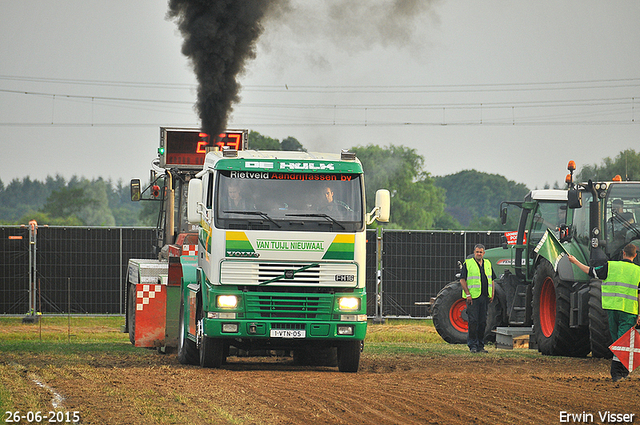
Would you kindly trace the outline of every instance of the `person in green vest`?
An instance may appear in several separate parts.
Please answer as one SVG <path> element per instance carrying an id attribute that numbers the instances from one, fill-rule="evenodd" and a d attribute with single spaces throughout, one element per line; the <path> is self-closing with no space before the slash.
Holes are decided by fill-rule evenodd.
<path id="1" fill-rule="evenodd" d="M 610 332 L 614 343 L 631 328 L 640 324 L 639 308 L 640 296 L 638 290 L 640 283 L 640 267 L 634 263 L 637 253 L 637 246 L 629 244 L 624 247 L 622 261 L 610 261 L 599 267 L 589 267 L 583 264 L 572 255 L 568 255 L 568 259 L 591 277 L 602 280 L 601 292 L 602 308 L 607 311 Z M 611 366 L 611 375 L 613 383 L 628 378 L 629 371 L 614 354 Z"/>
<path id="2" fill-rule="evenodd" d="M 484 339 L 488 307 L 489 303 L 493 301 L 495 273 L 489 260 L 484 259 L 485 248 L 481 243 L 474 246 L 474 254 L 472 258 L 466 259 L 461 270 L 460 281 L 463 290 L 462 297 L 466 299 L 468 320 L 468 328 L 467 345 L 472 353 L 488 353 L 484 346 Z"/>

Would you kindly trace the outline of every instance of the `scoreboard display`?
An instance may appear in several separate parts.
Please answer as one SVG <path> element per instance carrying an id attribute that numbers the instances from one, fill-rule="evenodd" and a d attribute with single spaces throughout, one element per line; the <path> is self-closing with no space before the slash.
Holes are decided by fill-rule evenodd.
<path id="1" fill-rule="evenodd" d="M 203 133 L 198 129 L 178 128 L 168 128 L 160 127 L 160 146 L 158 151 L 160 156 L 160 166 L 164 168 L 180 167 L 181 168 L 200 168 L 203 166 L 206 153 L 212 150 L 222 150 L 224 146 L 237 150 L 246 150 L 248 143 L 248 130 L 229 130 L 214 137 L 208 135 Z"/>

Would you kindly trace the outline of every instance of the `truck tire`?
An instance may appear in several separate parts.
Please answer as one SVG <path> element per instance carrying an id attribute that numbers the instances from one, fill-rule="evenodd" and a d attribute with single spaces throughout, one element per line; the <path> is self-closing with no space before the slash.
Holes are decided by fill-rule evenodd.
<path id="1" fill-rule="evenodd" d="M 136 284 L 130 284 L 128 292 L 127 309 L 127 318 L 129 338 L 130 342 L 135 346 L 135 323 L 136 301 Z"/>
<path id="2" fill-rule="evenodd" d="M 338 347 L 337 355 L 338 359 L 337 360 L 338 370 L 341 372 L 357 373 L 359 366 L 360 356 L 362 349 L 362 341 L 356 340 L 347 341 Z"/>
<path id="3" fill-rule="evenodd" d="M 206 368 L 220 368 L 225 361 L 225 344 L 223 339 L 207 337 L 203 335 L 202 338 L 199 351 L 200 357 L 200 366 Z"/>
<path id="4" fill-rule="evenodd" d="M 609 330 L 608 317 L 606 312 L 602 309 L 601 294 L 601 281 L 595 280 L 590 282 L 589 293 L 589 329 L 592 357 L 599 358 L 611 359 L 613 355 L 609 348 L 613 341 Z"/>
<path id="5" fill-rule="evenodd" d="M 570 329 L 570 301 L 571 287 L 570 283 L 560 280 L 552 266 L 547 260 L 543 259 L 536 268 L 533 278 L 533 321 L 534 325 L 533 334 L 538 346 L 538 350 L 545 355 L 577 357 L 585 357 L 591 350 L 589 343 L 589 334 L 587 329 Z"/>
<path id="6" fill-rule="evenodd" d="M 204 329 L 202 303 L 199 302 L 196 318 L 197 321 L 196 326 L 196 345 L 199 351 L 199 362 L 201 367 L 208 368 L 220 368 L 225 361 L 228 350 L 226 349 L 224 340 L 219 338 L 212 338 L 204 335 Z"/>
<path id="7" fill-rule="evenodd" d="M 447 342 L 453 344 L 467 344 L 468 325 L 466 313 L 466 301 L 461 297 L 462 291 L 461 286 L 459 281 L 452 281 L 440 290 L 436 297 L 432 310 L 432 315 L 434 326 L 439 335 Z"/>
<path id="8" fill-rule="evenodd" d="M 184 299 L 182 296 L 180 305 L 179 324 L 178 350 L 177 359 L 182 364 L 189 364 L 193 365 L 198 364 L 199 360 L 198 356 L 199 356 L 198 350 L 195 342 L 187 338 L 187 329 L 184 317 Z"/>

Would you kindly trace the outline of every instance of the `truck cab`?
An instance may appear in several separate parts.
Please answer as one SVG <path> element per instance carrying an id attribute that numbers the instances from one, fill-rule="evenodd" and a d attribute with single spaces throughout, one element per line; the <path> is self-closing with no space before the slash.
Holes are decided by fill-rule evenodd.
<path id="1" fill-rule="evenodd" d="M 389 191 L 378 191 L 376 208 L 368 215 L 365 210 L 363 169 L 357 158 L 352 153 L 326 154 L 301 152 L 224 150 L 207 154 L 203 168 L 189 184 L 188 214 L 190 223 L 199 224 L 198 263 L 195 282 L 183 282 L 179 351 L 178 358 L 182 363 L 198 363 L 204 367 L 220 367 L 233 347 L 240 350 L 278 350 L 291 351 L 297 364 L 319 363 L 333 365 L 346 372 L 357 372 L 367 326 L 365 280 L 366 225 L 374 220 L 387 221 L 389 216 Z"/>

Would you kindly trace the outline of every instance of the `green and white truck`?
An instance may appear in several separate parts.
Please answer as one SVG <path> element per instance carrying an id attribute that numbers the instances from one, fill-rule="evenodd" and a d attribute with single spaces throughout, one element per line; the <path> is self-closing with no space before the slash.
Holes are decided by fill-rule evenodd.
<path id="1" fill-rule="evenodd" d="M 220 367 L 229 355 L 230 346 L 240 350 L 282 350 L 293 353 L 294 362 L 301 364 L 337 365 L 342 372 L 357 372 L 367 327 L 365 277 L 366 226 L 375 220 L 388 222 L 390 197 L 387 189 L 376 192 L 376 205 L 370 213 L 366 213 L 363 167 L 353 153 L 325 154 L 290 151 L 260 151 L 225 149 L 206 154 L 203 168 L 189 183 L 187 210 L 188 222 L 199 225 L 197 269 L 192 280 L 183 275 L 179 323 L 178 360 L 185 364 L 199 364 L 204 367 Z"/>

